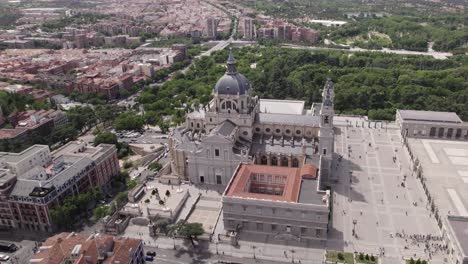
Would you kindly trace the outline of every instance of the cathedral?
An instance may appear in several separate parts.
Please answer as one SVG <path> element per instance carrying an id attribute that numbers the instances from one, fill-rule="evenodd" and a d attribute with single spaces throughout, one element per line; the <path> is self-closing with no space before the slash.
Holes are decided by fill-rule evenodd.
<path id="1" fill-rule="evenodd" d="M 185 125 L 177 128 L 172 131 L 169 142 L 171 164 L 171 174 L 174 179 L 187 180 L 195 184 L 201 184 L 209 186 L 216 185 L 223 187 L 227 186 L 240 163 L 296 168 L 300 168 L 308 164 L 313 165 L 322 185 L 337 180 L 331 173 L 332 156 L 334 149 L 334 132 L 333 128 L 334 106 L 334 90 L 332 80 L 327 80 L 322 93 L 323 98 L 321 103 L 313 103 L 310 109 L 305 108 L 305 101 L 260 99 L 252 94 L 254 88 L 246 77 L 236 70 L 236 63 L 231 50 L 227 62 L 227 71 L 218 81 L 215 86 L 213 92 L 214 97 L 208 105 L 187 114 Z"/>

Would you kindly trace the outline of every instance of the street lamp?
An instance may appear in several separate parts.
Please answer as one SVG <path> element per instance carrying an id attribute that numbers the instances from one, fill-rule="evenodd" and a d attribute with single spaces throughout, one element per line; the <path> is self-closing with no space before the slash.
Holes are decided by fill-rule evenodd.
<path id="1" fill-rule="evenodd" d="M 253 253 L 253 258 L 256 259 L 255 251 L 256 247 L 255 245 L 252 245 Z"/>
<path id="2" fill-rule="evenodd" d="M 353 221 L 353 228 L 352 233 L 353 231 L 353 236 L 357 235 L 356 234 L 355 229 L 357 222 L 357 221 L 355 218 Z"/>
<path id="3" fill-rule="evenodd" d="M 173 242 L 173 249 L 176 250 L 175 240 L 175 236 L 174 235 L 172 236 Z"/>
<path id="4" fill-rule="evenodd" d="M 294 256 L 295 250 L 291 249 L 290 251 L 292 255 L 292 263 L 294 263 Z"/>
<path id="5" fill-rule="evenodd" d="M 218 251 L 218 243 L 216 240 L 215 244 L 216 248 L 216 254 L 218 255 L 219 254 Z"/>

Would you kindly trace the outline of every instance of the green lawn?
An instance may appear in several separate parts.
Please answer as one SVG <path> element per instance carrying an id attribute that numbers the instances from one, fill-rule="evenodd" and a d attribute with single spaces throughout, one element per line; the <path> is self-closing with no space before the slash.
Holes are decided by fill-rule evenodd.
<path id="1" fill-rule="evenodd" d="M 338 262 L 343 262 L 349 264 L 354 264 L 354 260 L 353 255 L 352 253 L 345 252 L 327 251 L 326 258 L 327 261 Z M 343 254 L 343 259 L 340 259 L 338 256 L 339 252 Z"/>

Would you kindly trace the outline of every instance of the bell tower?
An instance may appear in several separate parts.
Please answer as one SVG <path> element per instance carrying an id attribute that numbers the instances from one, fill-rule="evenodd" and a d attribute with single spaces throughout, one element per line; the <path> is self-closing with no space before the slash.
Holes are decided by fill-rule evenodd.
<path id="1" fill-rule="evenodd" d="M 330 78 L 328 78 L 324 87 L 322 94 L 322 103 L 320 111 L 320 117 L 319 142 L 319 149 L 321 157 L 320 169 L 323 177 L 329 181 L 335 181 L 337 180 L 331 172 L 331 168 L 333 156 L 334 148 L 334 132 L 333 128 L 334 108 L 334 90 L 333 83 Z"/>

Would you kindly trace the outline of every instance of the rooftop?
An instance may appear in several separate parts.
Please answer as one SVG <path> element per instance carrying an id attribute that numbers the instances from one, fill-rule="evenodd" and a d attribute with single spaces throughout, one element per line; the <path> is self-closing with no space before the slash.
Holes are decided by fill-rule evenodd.
<path id="1" fill-rule="evenodd" d="M 466 217 L 452 216 L 448 216 L 448 222 L 450 226 L 453 231 L 458 243 L 460 246 L 463 252 L 463 256 L 468 256 L 468 218 Z"/>
<path id="2" fill-rule="evenodd" d="M 271 124 L 283 124 L 288 125 L 309 126 L 318 126 L 320 123 L 320 116 L 304 115 L 285 114 L 273 113 L 257 113 L 255 120 L 256 123 Z"/>
<path id="3" fill-rule="evenodd" d="M 432 122 L 455 123 L 462 123 L 463 121 L 459 118 L 457 114 L 453 112 L 443 112 L 429 111 L 407 110 L 397 110 L 401 117 L 404 121 L 417 121 Z"/>
<path id="4" fill-rule="evenodd" d="M 66 233 L 64 232 L 48 238 L 42 245 L 39 250 L 31 259 L 31 263 L 46 264 L 59 264 L 68 259 L 74 259 L 73 263 L 97 263 L 100 256 L 106 258 L 102 263 L 130 263 L 130 252 L 137 252 L 142 240 L 130 238 L 119 238 L 108 235 L 99 234 L 95 235 L 91 235 L 82 233 Z M 82 262 L 83 259 L 91 260 L 91 262 Z"/>
<path id="5" fill-rule="evenodd" d="M 285 100 L 260 99 L 260 109 L 259 107 L 260 112 L 264 113 L 279 114 L 287 114 L 302 115 L 304 111 L 304 109 L 305 101 Z"/>
<path id="6" fill-rule="evenodd" d="M 312 204 L 323 204 L 323 195 L 317 192 L 318 181 L 317 178 L 317 167 L 307 164 L 300 168 L 296 168 L 273 166 L 246 164 L 241 164 L 235 173 L 231 182 L 226 191 L 225 195 L 229 197 L 234 197 L 252 199 L 257 199 L 273 201 Z"/>

